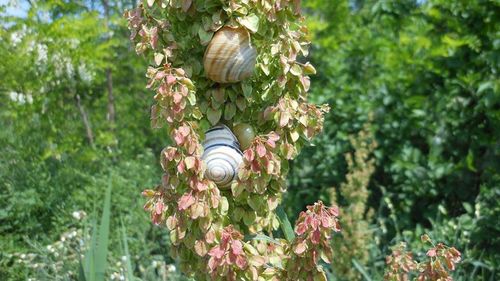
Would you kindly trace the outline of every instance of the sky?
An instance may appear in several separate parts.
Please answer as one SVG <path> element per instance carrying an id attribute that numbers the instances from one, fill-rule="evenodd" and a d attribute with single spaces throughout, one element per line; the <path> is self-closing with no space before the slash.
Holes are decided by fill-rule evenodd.
<path id="1" fill-rule="evenodd" d="M 7 6 L 6 13 L 8 15 L 22 17 L 26 16 L 27 11 L 29 7 L 29 5 L 27 1 L 21 0 L 0 0 L 0 6 Z"/>

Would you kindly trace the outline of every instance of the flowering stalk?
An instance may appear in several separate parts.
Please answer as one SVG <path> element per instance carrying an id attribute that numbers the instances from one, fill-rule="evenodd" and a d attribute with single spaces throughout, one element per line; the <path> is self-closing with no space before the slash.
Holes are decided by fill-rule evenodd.
<path id="1" fill-rule="evenodd" d="M 306 211 L 301 212 L 296 223 L 295 232 L 297 236 L 290 247 L 290 259 L 287 263 L 286 269 L 284 273 L 286 280 L 317 280 L 316 278 L 323 280 L 327 280 L 322 268 L 317 265 L 320 259 L 329 264 L 331 263 L 332 253 L 330 242 L 332 230 L 336 232 L 340 232 L 340 226 L 338 220 L 339 211 L 337 207 L 325 207 L 320 200 L 312 206 L 308 206 Z"/>
<path id="2" fill-rule="evenodd" d="M 426 255 L 428 259 L 419 263 L 413 260 L 412 253 L 407 251 L 405 243 L 401 243 L 393 249 L 392 254 L 386 258 L 387 268 L 384 276 L 384 280 L 393 281 L 406 281 L 410 279 L 410 274 L 415 272 L 418 273 L 414 280 L 421 281 L 452 281 L 453 279 L 450 274 L 450 272 L 455 270 L 457 264 L 461 259 L 461 254 L 455 247 L 449 247 L 442 243 L 439 243 L 435 245 L 428 235 L 424 234 L 421 238 L 422 242 L 430 243 L 433 246 L 427 251 Z"/>
<path id="3" fill-rule="evenodd" d="M 316 223 L 313 228 L 304 230 L 303 222 L 297 228 L 297 241 L 243 239 L 249 236 L 271 235 L 280 225 L 274 211 L 280 202 L 285 186 L 288 164 L 311 139 L 322 130 L 324 115 L 329 109 L 327 105 L 319 106 L 307 103 L 307 93 L 310 87 L 309 74 L 316 73 L 311 63 L 299 63 L 297 59 L 308 54 L 308 34 L 300 12 L 299 0 L 260 1 L 250 0 L 147 0 L 136 8 L 125 13 L 136 51 L 150 59 L 147 87 L 155 92 L 151 115 L 152 126 L 156 128 L 166 127 L 173 144 L 162 151 L 161 163 L 164 173 L 161 183 L 154 190 L 147 190 L 142 193 L 148 200 L 145 206 L 155 224 L 168 226 L 172 243 L 172 255 L 179 259 L 182 271 L 200 280 L 256 280 L 261 277 L 267 280 L 288 280 L 306 272 L 322 273 L 316 264 L 321 256 L 325 259 L 332 254 L 327 242 L 331 229 L 338 231 L 337 212 L 318 203 L 298 219 Z M 203 65 L 203 57 L 212 36 L 224 27 L 232 27 L 249 32 L 252 46 L 257 50 L 256 64 L 251 78 L 231 84 L 220 84 L 208 79 Z M 242 123 L 251 125 L 256 134 L 243 153 L 244 158 L 237 177 L 228 189 L 221 188 L 204 176 L 206 165 L 201 159 L 204 134 L 210 127 L 222 123 L 231 128 Z M 298 267 L 296 274 L 285 271 L 301 260 L 307 261 L 307 268 Z M 297 251 L 298 247 L 305 247 L 303 252 Z"/>

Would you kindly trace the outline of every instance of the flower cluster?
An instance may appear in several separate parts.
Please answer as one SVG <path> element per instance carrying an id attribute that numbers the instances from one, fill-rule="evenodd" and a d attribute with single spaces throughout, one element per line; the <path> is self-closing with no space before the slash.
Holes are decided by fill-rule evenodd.
<path id="1" fill-rule="evenodd" d="M 420 264 L 418 268 L 419 270 L 418 281 L 436 280 L 443 281 L 449 281 L 453 280 L 451 277 L 449 272 L 455 270 L 455 266 L 461 259 L 461 254 L 456 248 L 447 246 L 442 243 L 438 243 L 437 245 L 434 245 L 428 235 L 423 235 L 422 238 L 423 241 L 433 244 L 432 248 L 428 250 L 426 254 L 429 260 Z"/>
<path id="2" fill-rule="evenodd" d="M 409 273 L 417 269 L 417 263 L 413 260 L 413 256 L 411 252 L 406 251 L 406 243 L 402 242 L 400 244 L 393 248 L 391 255 L 386 257 L 386 262 L 387 266 L 386 271 L 384 276 L 384 280 L 393 281 L 407 281 Z"/>
<path id="3" fill-rule="evenodd" d="M 410 273 L 416 273 L 417 275 L 414 280 L 421 281 L 451 281 L 454 279 L 450 276 L 450 272 L 455 270 L 455 266 L 461 259 L 461 254 L 456 248 L 447 246 L 442 243 L 435 245 L 427 234 L 423 234 L 421 240 L 424 242 L 432 244 L 432 247 L 427 251 L 426 255 L 428 258 L 427 260 L 419 263 L 413 260 L 412 253 L 407 251 L 405 243 L 401 243 L 393 249 L 392 254 L 386 258 L 387 268 L 384 276 L 384 280 L 393 281 L 404 281 L 409 280 Z"/>
<path id="4" fill-rule="evenodd" d="M 161 127 L 160 118 L 161 117 L 169 124 L 176 122 L 181 122 L 184 120 L 186 112 L 188 106 L 193 107 L 189 112 L 197 118 L 201 118 L 201 114 L 195 106 L 196 104 L 196 97 L 193 91 L 194 87 L 191 80 L 185 76 L 184 70 L 180 68 L 173 68 L 168 64 L 158 68 L 149 67 L 147 76 L 151 79 L 148 85 L 147 88 L 155 87 L 157 93 L 154 98 L 158 104 L 152 105 L 151 114 L 152 126 L 156 128 Z"/>
<path id="5" fill-rule="evenodd" d="M 231 224 L 223 229 L 219 243 L 210 249 L 208 253 L 209 258 L 208 263 L 208 269 L 212 276 L 223 275 L 228 277 L 228 279 L 235 279 L 235 270 L 244 270 L 248 265 L 248 261 L 243 249 L 242 234 L 234 229 Z"/>
<path id="6" fill-rule="evenodd" d="M 306 280 L 312 276 L 324 276 L 322 269 L 317 265 L 320 259 L 327 263 L 331 263 L 332 253 L 330 241 L 332 231 L 336 232 L 340 232 L 340 226 L 338 221 L 339 211 L 337 207 L 327 207 L 320 201 L 312 205 L 307 207 L 307 211 L 301 213 L 296 223 L 295 232 L 297 236 L 295 240 L 291 245 L 291 259 L 287 264 L 287 270 L 288 278 L 295 280 Z"/>

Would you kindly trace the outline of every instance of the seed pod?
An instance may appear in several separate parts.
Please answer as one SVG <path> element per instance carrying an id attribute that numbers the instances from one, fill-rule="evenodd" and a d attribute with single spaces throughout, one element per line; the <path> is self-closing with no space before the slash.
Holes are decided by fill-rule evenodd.
<path id="1" fill-rule="evenodd" d="M 215 182 L 220 187 L 227 187 L 237 178 L 239 165 L 243 162 L 243 156 L 237 139 L 231 131 L 224 125 L 218 125 L 207 131 L 205 135 L 206 137 L 203 143 L 204 151 L 202 158 L 206 165 L 205 177 Z"/>
<path id="2" fill-rule="evenodd" d="M 255 133 L 253 127 L 250 125 L 246 123 L 240 123 L 235 126 L 234 125 L 233 131 L 239 142 L 242 150 L 245 150 L 251 146 L 251 144 L 255 137 Z"/>
<path id="3" fill-rule="evenodd" d="M 257 52 L 251 45 L 249 32 L 243 27 L 236 28 L 228 27 L 224 27 L 215 33 L 206 50 L 204 56 L 204 66 L 207 77 L 215 82 L 224 83 L 229 83 L 238 82 L 250 77 L 253 73 L 255 67 Z"/>

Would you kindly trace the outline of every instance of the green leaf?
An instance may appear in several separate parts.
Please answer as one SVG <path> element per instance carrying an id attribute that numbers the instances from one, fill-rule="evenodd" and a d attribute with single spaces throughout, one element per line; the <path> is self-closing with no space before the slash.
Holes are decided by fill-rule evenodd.
<path id="1" fill-rule="evenodd" d="M 472 171 L 475 172 L 477 171 L 474 165 L 474 155 L 472 150 L 469 150 L 468 154 L 467 155 L 466 160 L 467 168 Z"/>
<path id="2" fill-rule="evenodd" d="M 83 264 L 83 262 L 80 258 L 79 260 L 78 271 L 78 281 L 85 281 L 87 280 L 85 276 L 85 272 Z"/>
<path id="3" fill-rule="evenodd" d="M 248 197 L 247 198 L 247 202 L 250 207 L 255 211 L 263 210 L 262 209 L 262 200 L 260 196 L 250 196 Z"/>
<path id="4" fill-rule="evenodd" d="M 298 76 L 302 75 L 302 69 L 298 64 L 294 64 L 290 69 L 290 73 L 293 75 Z"/>
<path id="5" fill-rule="evenodd" d="M 232 103 L 227 103 L 225 107 L 224 114 L 224 119 L 226 120 L 230 120 L 235 116 L 236 112 L 236 106 Z"/>
<path id="6" fill-rule="evenodd" d="M 131 258 L 128 247 L 128 240 L 126 232 L 126 229 L 123 223 L 123 221 L 121 221 L 121 229 L 122 243 L 122 247 L 123 253 L 126 258 L 125 267 L 126 265 L 126 272 L 127 280 L 132 281 L 136 279 L 133 274 L 133 270 L 131 262 Z"/>
<path id="7" fill-rule="evenodd" d="M 258 16 L 254 14 L 251 14 L 242 18 L 238 18 L 237 21 L 244 26 L 253 33 L 255 33 L 258 31 L 259 27 L 259 18 Z"/>
<path id="8" fill-rule="evenodd" d="M 243 93 L 246 98 L 248 98 L 252 96 L 252 86 L 250 84 L 246 83 L 242 83 L 242 87 Z"/>
<path id="9" fill-rule="evenodd" d="M 187 97 L 190 105 L 193 106 L 197 105 L 196 104 L 196 95 L 192 92 L 190 92 Z"/>
<path id="10" fill-rule="evenodd" d="M 368 273 L 366 271 L 363 267 L 356 259 L 352 259 L 352 262 L 354 266 L 363 276 L 366 281 L 370 281 L 372 280 Z"/>
<path id="11" fill-rule="evenodd" d="M 280 222 L 280 226 L 282 230 L 286 240 L 291 243 L 295 238 L 295 234 L 288 218 L 282 206 L 280 205 L 276 208 L 276 212 L 279 222 Z"/>
<path id="12" fill-rule="evenodd" d="M 112 181 L 111 176 L 108 183 L 108 187 L 106 191 L 104 202 L 103 210 L 101 218 L 97 240 L 95 255 L 96 276 L 95 281 L 104 281 L 107 267 L 107 261 L 108 249 L 109 237 L 110 219 L 111 199 Z"/>
<path id="13" fill-rule="evenodd" d="M 256 217 L 256 215 L 254 211 L 245 211 L 243 214 L 243 220 L 245 225 L 250 226 L 254 224 Z"/>
<path id="14" fill-rule="evenodd" d="M 216 125 L 219 121 L 222 115 L 222 111 L 220 110 L 216 110 L 210 107 L 207 110 L 207 117 L 210 122 L 212 125 Z"/>
<path id="15" fill-rule="evenodd" d="M 226 197 L 221 197 L 220 202 L 220 211 L 222 215 L 226 215 L 229 209 L 229 205 L 228 201 Z"/>
<path id="16" fill-rule="evenodd" d="M 213 32 L 209 32 L 205 31 L 201 26 L 198 30 L 198 35 L 200 39 L 200 41 L 203 46 L 208 45 L 212 38 L 214 33 Z"/>

